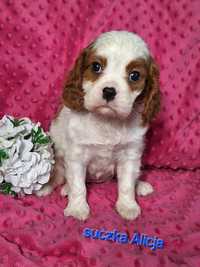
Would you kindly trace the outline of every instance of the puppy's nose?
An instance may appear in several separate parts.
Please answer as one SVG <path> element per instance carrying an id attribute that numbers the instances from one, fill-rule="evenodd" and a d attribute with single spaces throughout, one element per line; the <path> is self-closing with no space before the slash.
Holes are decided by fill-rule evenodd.
<path id="1" fill-rule="evenodd" d="M 103 99 L 104 99 L 108 102 L 113 100 L 115 97 L 117 93 L 116 94 L 116 89 L 112 87 L 105 87 L 103 90 Z"/>

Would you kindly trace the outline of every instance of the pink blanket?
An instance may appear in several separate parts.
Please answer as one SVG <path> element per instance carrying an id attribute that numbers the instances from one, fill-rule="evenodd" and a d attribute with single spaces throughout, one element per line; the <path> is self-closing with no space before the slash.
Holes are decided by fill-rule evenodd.
<path id="1" fill-rule="evenodd" d="M 144 198 L 139 196 L 138 201 L 142 208 L 142 215 L 134 221 L 129 222 L 120 218 L 113 209 L 116 198 L 116 185 L 114 181 L 99 185 L 93 184 L 88 187 L 88 196 L 92 212 L 90 218 L 83 223 L 71 218 L 64 218 L 63 213 L 67 200 L 59 195 L 59 188 L 50 196 L 40 199 L 34 196 L 15 199 L 9 196 L 0 195 L 0 266 L 7 267 L 54 267 L 84 267 L 88 266 L 107 267 L 112 266 L 158 267 L 162 266 L 171 267 L 196 267 L 200 266 L 200 147 L 200 78 L 200 21 L 199 16 L 200 4 L 199 0 L 178 0 L 174 1 L 158 0 L 92 0 L 58 0 L 54 1 L 46 0 L 29 1 L 17 0 L 2 0 L 0 4 L 0 117 L 7 113 L 16 116 L 27 116 L 36 121 L 41 121 L 46 130 L 57 109 L 65 75 L 71 66 L 79 51 L 101 32 L 116 29 L 129 30 L 140 34 L 147 42 L 160 67 L 161 73 L 162 109 L 147 136 L 147 147 L 143 160 L 145 168 L 142 179 L 150 181 L 156 190 L 153 194 Z M 130 237 L 135 231 L 163 239 L 165 244 L 163 249 L 154 251 L 140 246 L 86 238 L 82 233 L 85 228 L 114 230 L 127 233 Z"/>

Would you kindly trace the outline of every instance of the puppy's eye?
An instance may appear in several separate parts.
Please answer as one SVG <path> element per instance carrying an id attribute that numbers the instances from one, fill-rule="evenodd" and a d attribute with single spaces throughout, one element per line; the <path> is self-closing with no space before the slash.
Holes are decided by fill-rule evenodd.
<path id="1" fill-rule="evenodd" d="M 92 70 L 96 73 L 101 73 L 102 69 L 102 68 L 101 64 L 97 62 L 93 62 L 91 66 L 92 66 Z"/>
<path id="2" fill-rule="evenodd" d="M 134 71 L 130 73 L 129 76 L 129 81 L 138 81 L 140 78 L 140 73 L 138 71 Z"/>

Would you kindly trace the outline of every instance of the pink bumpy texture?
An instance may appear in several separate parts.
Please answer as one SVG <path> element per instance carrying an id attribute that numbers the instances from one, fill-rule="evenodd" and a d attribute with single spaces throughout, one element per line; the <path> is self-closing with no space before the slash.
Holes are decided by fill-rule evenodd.
<path id="1" fill-rule="evenodd" d="M 142 215 L 134 221 L 128 222 L 119 217 L 113 208 L 117 197 L 116 182 L 112 181 L 108 183 L 98 185 L 94 184 L 88 187 L 88 198 L 91 209 L 91 217 L 85 222 L 80 222 L 72 218 L 64 218 L 63 213 L 67 200 L 59 195 L 59 189 L 51 195 L 42 199 L 30 195 L 17 200 L 7 196 L 0 195 L 0 266 L 5 267 L 75 267 L 85 267 L 89 266 L 106 267 L 112 266 L 143 267 L 175 267 L 200 266 L 200 162 L 200 90 L 199 86 L 200 60 L 200 20 L 199 16 L 200 0 L 176 0 L 172 1 L 160 0 L 97 0 L 93 1 L 85 0 L 40 0 L 36 1 L 2 0 L 0 4 L 0 117 L 6 114 L 22 117 L 27 116 L 36 121 L 41 121 L 43 126 L 47 129 L 57 109 L 65 76 L 81 49 L 102 32 L 117 29 L 133 31 L 141 35 L 149 45 L 153 55 L 160 66 L 161 74 L 162 106 L 160 114 L 154 122 L 148 134 L 148 140 L 143 162 L 146 168 L 141 178 L 151 182 L 156 192 L 147 197 L 138 197 L 138 201 L 142 208 Z M 136 231 L 165 239 L 165 249 L 153 252 L 142 247 L 97 240 L 89 240 L 82 236 L 82 232 L 85 227 L 96 229 L 103 227 L 107 230 L 125 231 L 131 235 Z"/>

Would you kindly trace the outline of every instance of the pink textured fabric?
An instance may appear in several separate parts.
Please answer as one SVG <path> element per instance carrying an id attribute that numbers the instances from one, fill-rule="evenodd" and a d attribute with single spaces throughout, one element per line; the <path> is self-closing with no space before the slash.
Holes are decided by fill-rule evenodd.
<path id="1" fill-rule="evenodd" d="M 46 130 L 57 110 L 65 76 L 81 49 L 87 45 L 101 32 L 116 29 L 133 31 L 141 35 L 148 44 L 160 67 L 161 74 L 162 108 L 159 115 L 152 125 L 147 137 L 147 147 L 144 157 L 144 165 L 152 167 L 144 172 L 143 177 L 154 185 L 155 191 L 152 195 L 138 200 L 142 208 L 142 214 L 136 221 L 128 222 L 120 218 L 113 209 L 116 198 L 116 182 L 89 186 L 89 201 L 92 213 L 90 219 L 83 223 L 71 218 L 64 218 L 63 211 L 67 200 L 59 196 L 59 190 L 41 200 L 33 196 L 16 199 L 6 196 L 0 196 L 0 266 L 7 267 L 52 266 L 59 267 L 88 266 L 107 267 L 112 266 L 143 267 L 175 267 L 200 266 L 200 225 L 199 221 L 200 165 L 200 95 L 199 91 L 200 53 L 200 21 L 199 16 L 200 4 L 199 0 L 176 0 L 172 1 L 162 0 L 92 0 L 59 0 L 55 1 L 45 0 L 29 1 L 15 0 L 1 0 L 0 5 L 0 117 L 6 114 L 22 117 L 27 116 L 36 121 L 41 121 Z M 153 252 L 139 247 L 86 239 L 81 235 L 85 226 L 98 229 L 103 227 L 108 230 L 126 231 L 131 235 L 134 231 L 157 236 L 165 240 L 166 244 L 163 250 Z"/>

